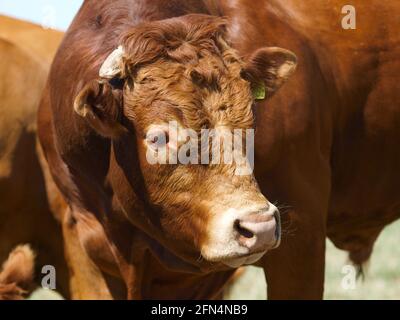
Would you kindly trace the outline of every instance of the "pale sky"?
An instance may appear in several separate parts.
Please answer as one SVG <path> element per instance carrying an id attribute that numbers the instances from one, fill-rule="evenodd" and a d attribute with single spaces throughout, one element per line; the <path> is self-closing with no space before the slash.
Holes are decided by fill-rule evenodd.
<path id="1" fill-rule="evenodd" d="M 62 30 L 66 30 L 71 22 L 76 13 L 84 0 L 0 0 L 0 14 L 19 18 L 37 23 L 47 27 L 54 28 Z"/>

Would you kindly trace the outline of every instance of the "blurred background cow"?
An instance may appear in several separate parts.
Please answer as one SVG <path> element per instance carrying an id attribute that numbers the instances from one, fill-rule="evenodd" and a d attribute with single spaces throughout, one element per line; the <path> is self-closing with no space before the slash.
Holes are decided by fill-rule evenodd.
<path id="1" fill-rule="evenodd" d="M 63 248 L 60 228 L 51 213 L 46 191 L 45 177 L 41 169 L 39 151 L 36 142 L 36 114 L 38 105 L 52 59 L 61 40 L 63 33 L 52 30 L 45 30 L 37 25 L 0 15 L 0 158 L 0 261 L 5 261 L 11 250 L 20 243 L 30 243 L 37 254 L 37 267 L 50 264 L 55 266 L 59 272 L 58 277 L 59 289 L 66 294 L 68 289 L 66 273 L 66 266 L 63 256 Z M 21 258 L 31 259 L 29 249 L 19 250 Z M 12 280 L 3 278 L 4 283 Z M 8 266 L 8 268 L 15 268 L 19 266 Z M 12 279 L 16 282 L 24 279 Z"/>

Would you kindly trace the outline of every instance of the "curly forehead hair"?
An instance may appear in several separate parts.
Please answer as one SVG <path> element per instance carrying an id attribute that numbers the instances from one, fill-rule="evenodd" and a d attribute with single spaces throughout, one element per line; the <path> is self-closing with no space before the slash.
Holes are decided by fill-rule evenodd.
<path id="1" fill-rule="evenodd" d="M 155 119 L 165 118 L 178 119 L 188 127 L 195 129 L 223 124 L 237 128 L 247 128 L 253 126 L 253 116 L 251 108 L 252 98 L 249 83 L 241 78 L 242 64 L 236 53 L 225 40 L 227 22 L 225 18 L 194 14 L 160 21 L 149 22 L 137 26 L 123 35 L 122 42 L 124 50 L 123 77 L 128 76 L 135 78 L 135 90 L 125 95 L 125 101 L 131 106 L 126 111 L 144 128 Z M 152 112 L 148 107 L 145 112 L 138 110 L 144 106 L 157 106 Z"/>
<path id="2" fill-rule="evenodd" d="M 198 60 L 202 57 L 212 54 L 222 55 L 229 47 L 225 40 L 227 20 L 220 17 L 214 17 L 206 15 L 193 14 L 182 17 L 159 21 L 147 22 L 139 25 L 122 35 L 122 42 L 126 54 L 125 65 L 131 70 L 126 70 L 131 72 L 144 65 L 155 61 L 161 59 L 173 60 L 179 63 L 185 63 Z"/>

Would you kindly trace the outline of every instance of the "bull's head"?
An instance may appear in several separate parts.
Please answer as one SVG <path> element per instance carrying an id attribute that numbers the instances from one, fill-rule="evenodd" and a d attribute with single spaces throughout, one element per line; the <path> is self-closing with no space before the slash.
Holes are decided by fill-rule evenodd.
<path id="1" fill-rule="evenodd" d="M 110 54 L 100 69 L 100 78 L 87 85 L 76 98 L 75 111 L 88 122 L 101 135 L 117 140 L 127 132 L 135 133 L 136 149 L 148 205 L 158 212 L 156 227 L 164 239 L 173 239 L 178 247 L 184 244 L 206 260 L 232 266 L 253 263 L 269 250 L 278 247 L 280 240 L 279 211 L 260 191 L 251 169 L 251 143 L 254 126 L 254 110 L 256 99 L 265 99 L 274 94 L 293 72 L 296 66 L 296 57 L 292 52 L 278 48 L 260 48 L 244 62 L 227 42 L 225 32 L 226 21 L 220 18 L 200 15 L 190 15 L 163 21 L 149 22 L 138 26 L 128 32 L 122 39 L 120 47 Z M 217 148 L 209 141 L 216 142 L 212 138 L 221 138 L 222 143 Z M 222 153 L 229 152 L 227 145 L 232 149 L 229 157 Z"/>

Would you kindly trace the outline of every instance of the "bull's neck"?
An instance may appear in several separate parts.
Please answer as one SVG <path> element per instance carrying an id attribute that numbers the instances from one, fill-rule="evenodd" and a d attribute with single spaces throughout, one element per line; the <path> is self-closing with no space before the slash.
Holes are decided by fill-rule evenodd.
<path id="1" fill-rule="evenodd" d="M 82 9 L 86 7 L 96 8 L 108 15 L 117 14 L 121 17 L 121 13 L 123 12 L 129 20 L 135 24 L 146 21 L 161 20 L 180 16 L 193 13 L 197 13 L 219 15 L 218 2 L 217 0 L 116 0 L 111 2 L 107 0 L 85 0 Z"/>

